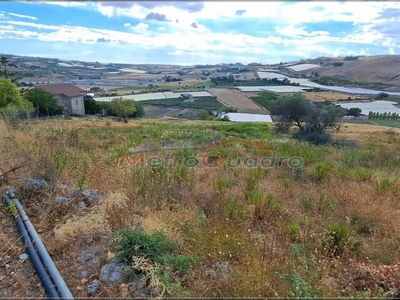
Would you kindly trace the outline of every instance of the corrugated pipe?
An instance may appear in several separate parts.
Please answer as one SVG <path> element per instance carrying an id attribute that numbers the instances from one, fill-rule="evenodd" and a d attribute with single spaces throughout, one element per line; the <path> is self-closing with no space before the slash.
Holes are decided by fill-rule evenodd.
<path id="1" fill-rule="evenodd" d="M 36 231 L 22 207 L 19 201 L 15 196 L 14 189 L 9 186 L 3 194 L 4 200 L 9 208 L 11 202 L 14 202 L 18 213 L 16 217 L 17 226 L 26 247 L 26 250 L 35 269 L 41 281 L 47 295 L 51 299 L 73 299 L 73 297 L 55 265 L 41 240 Z"/>

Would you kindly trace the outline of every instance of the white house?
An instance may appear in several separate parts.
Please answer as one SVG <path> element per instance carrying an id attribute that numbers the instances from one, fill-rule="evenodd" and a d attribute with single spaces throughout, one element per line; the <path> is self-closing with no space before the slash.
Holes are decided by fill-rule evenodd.
<path id="1" fill-rule="evenodd" d="M 57 101 L 59 107 L 67 107 L 68 111 L 66 112 L 70 115 L 85 115 L 85 110 L 83 98 L 85 92 L 86 91 L 76 86 L 68 83 L 62 83 L 58 84 L 36 85 L 35 88 L 39 88 L 44 90 L 52 94 Z"/>

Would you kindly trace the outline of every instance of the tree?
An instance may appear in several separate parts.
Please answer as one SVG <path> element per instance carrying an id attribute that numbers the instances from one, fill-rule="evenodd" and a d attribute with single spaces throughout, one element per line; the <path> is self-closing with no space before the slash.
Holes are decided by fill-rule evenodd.
<path id="1" fill-rule="evenodd" d="M 376 98 L 376 99 L 381 100 L 390 96 L 390 95 L 384 92 L 380 92 L 382 93 L 379 93 L 377 97 Z"/>
<path id="2" fill-rule="evenodd" d="M 3 77 L 11 80 L 12 83 L 16 83 L 19 80 L 23 78 L 21 77 L 13 78 L 9 78 L 16 75 L 16 73 L 9 73 L 7 68 L 10 64 L 9 60 L 5 56 L 1 56 L 0 59 L 0 65 L 2 66 L 2 70 L 0 71 L 1 77 Z"/>
<path id="3" fill-rule="evenodd" d="M 85 113 L 88 114 L 95 114 L 99 112 L 100 110 L 100 109 L 96 101 L 90 96 L 85 96 L 84 99 Z"/>
<path id="4" fill-rule="evenodd" d="M 23 112 L 32 108 L 32 105 L 23 98 L 20 94 L 20 92 L 17 86 L 8 79 L 4 78 L 0 78 L 0 108 L 4 108 L 8 106 L 9 104 L 13 104 L 22 112 Z"/>
<path id="5" fill-rule="evenodd" d="M 8 78 L 8 72 L 7 67 L 9 64 L 9 62 L 7 58 L 3 56 L 1 56 L 0 59 L 0 63 L 3 69 L 2 72 L 2 76 L 5 76 L 3 77 Z"/>
<path id="6" fill-rule="evenodd" d="M 270 101 L 266 104 L 267 108 L 272 114 L 280 117 L 280 121 L 277 126 L 276 129 L 281 132 L 288 132 L 292 126 L 296 126 L 299 130 L 294 136 L 295 138 L 308 141 L 316 144 L 327 143 L 331 141 L 331 137 L 327 131 L 329 129 L 339 129 L 339 120 L 346 114 L 347 110 L 337 105 L 335 105 L 329 102 L 310 102 L 300 93 L 296 93 L 290 96 L 284 96 Z"/>
<path id="7" fill-rule="evenodd" d="M 145 111 L 144 107 L 141 103 L 137 102 L 134 102 L 134 107 L 135 105 L 136 110 L 133 115 L 134 118 L 141 118 L 145 116 Z"/>
<path id="8" fill-rule="evenodd" d="M 136 110 L 136 108 L 133 100 L 125 99 L 121 97 L 119 98 L 113 98 L 110 104 L 110 109 L 112 113 L 119 117 L 123 118 L 124 122 L 127 123 L 127 119 L 128 117 L 133 115 Z"/>
<path id="9" fill-rule="evenodd" d="M 348 108 L 347 116 L 355 116 L 353 117 L 359 116 L 362 112 L 363 111 L 359 108 L 350 108 L 349 110 Z"/>
<path id="10" fill-rule="evenodd" d="M 58 109 L 57 101 L 52 94 L 42 89 L 38 88 L 33 88 L 26 92 L 25 96 L 24 94 L 25 99 L 26 99 L 32 103 L 34 107 L 38 110 L 39 114 L 49 116 L 54 114 Z"/>
<path id="11" fill-rule="evenodd" d="M 33 106 L 30 102 L 25 100 L 20 94 L 18 87 L 8 79 L 4 78 L 0 78 L 0 117 L 9 125 L 14 129 L 18 123 L 20 119 L 20 115 L 24 113 L 27 114 L 33 110 Z"/>
<path id="12" fill-rule="evenodd" d="M 204 109 L 200 109 L 198 112 L 198 116 L 200 120 L 214 120 L 213 114 L 209 112 L 210 111 Z"/>

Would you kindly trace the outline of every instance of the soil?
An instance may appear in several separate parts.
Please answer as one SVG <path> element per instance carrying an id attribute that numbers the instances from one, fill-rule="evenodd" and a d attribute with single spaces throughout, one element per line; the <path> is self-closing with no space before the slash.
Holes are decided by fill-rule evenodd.
<path id="1" fill-rule="evenodd" d="M 19 258 L 20 255 L 25 253 L 25 248 L 21 240 L 16 224 L 12 215 L 5 205 L 0 205 L 0 290 L 0 298 L 10 299 L 11 298 L 45 298 L 46 295 L 39 279 L 32 264 L 29 259 L 23 260 Z"/>

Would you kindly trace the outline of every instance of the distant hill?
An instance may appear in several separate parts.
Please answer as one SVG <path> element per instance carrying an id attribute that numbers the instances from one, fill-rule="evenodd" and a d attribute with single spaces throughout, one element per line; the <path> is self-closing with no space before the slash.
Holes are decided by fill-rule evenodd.
<path id="1" fill-rule="evenodd" d="M 385 56 L 370 56 L 340 57 L 334 58 L 322 57 L 294 62 L 289 62 L 266 66 L 258 63 L 252 63 L 247 65 L 248 71 L 253 72 L 266 67 L 272 67 L 277 69 L 281 74 L 289 76 L 308 78 L 312 80 L 319 80 L 332 81 L 338 85 L 348 85 L 352 84 L 372 88 L 384 88 L 389 91 L 391 90 L 395 91 L 400 89 L 400 55 L 389 55 Z M 9 72 L 15 72 L 20 81 L 33 82 L 61 82 L 70 80 L 87 79 L 91 80 L 106 79 L 117 73 L 121 73 L 118 79 L 124 79 L 123 74 L 127 74 L 130 79 L 133 76 L 131 72 L 125 73 L 127 69 L 136 69 L 136 79 L 139 75 L 145 78 L 150 78 L 156 74 L 160 74 L 179 71 L 181 66 L 133 64 L 104 64 L 97 62 L 69 61 L 51 58 L 44 58 L 8 55 L 4 55 L 10 62 Z M 299 64 L 315 64 L 320 66 L 315 68 L 296 71 L 289 68 L 293 65 Z M 214 67 L 210 64 L 209 69 Z M 185 69 L 190 69 L 190 67 L 182 68 Z"/>
<path id="2" fill-rule="evenodd" d="M 387 55 L 389 56 L 355 57 L 333 58 L 319 57 L 321 58 L 312 59 L 301 63 L 308 63 L 319 64 L 321 67 L 297 72 L 292 72 L 308 77 L 317 72 L 319 76 L 324 76 L 356 82 L 361 82 L 380 83 L 400 87 L 400 55 Z"/>

